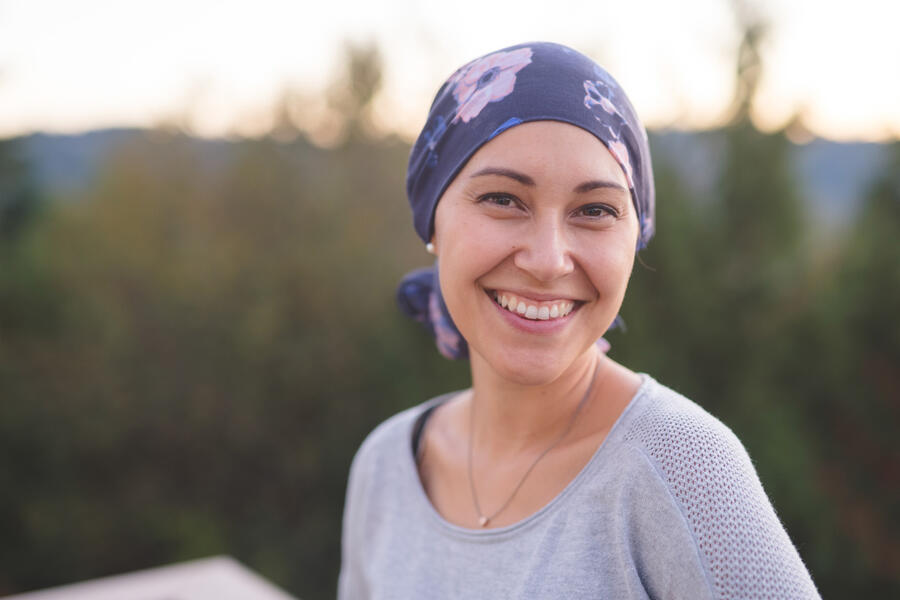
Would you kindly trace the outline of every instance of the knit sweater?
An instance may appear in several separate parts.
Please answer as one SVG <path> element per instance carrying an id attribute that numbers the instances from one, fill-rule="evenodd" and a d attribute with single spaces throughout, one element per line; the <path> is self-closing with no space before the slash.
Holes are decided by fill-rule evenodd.
<path id="1" fill-rule="evenodd" d="M 450 395 L 439 397 L 394 416 L 375 429 L 362 444 L 351 467 L 344 517 L 342 565 L 339 582 L 339 599 L 550 599 L 635 599 L 658 598 L 701 599 L 820 598 L 813 582 L 767 497 L 744 447 L 727 427 L 691 401 L 642 374 L 643 383 L 596 452 L 582 470 L 549 504 L 516 524 L 496 529 L 470 530 L 444 520 L 431 505 L 419 479 L 411 442 L 417 419 L 428 408 L 446 400 Z"/>

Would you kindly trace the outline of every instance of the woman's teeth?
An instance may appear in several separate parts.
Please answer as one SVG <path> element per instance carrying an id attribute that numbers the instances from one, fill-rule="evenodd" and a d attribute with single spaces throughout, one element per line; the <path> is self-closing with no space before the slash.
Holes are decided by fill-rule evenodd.
<path id="1" fill-rule="evenodd" d="M 548 303 L 534 303 L 524 299 L 520 299 L 512 295 L 498 292 L 494 292 L 494 300 L 502 307 L 525 318 L 533 320 L 548 320 L 563 317 L 569 314 L 574 309 L 574 302 L 562 300 Z"/>

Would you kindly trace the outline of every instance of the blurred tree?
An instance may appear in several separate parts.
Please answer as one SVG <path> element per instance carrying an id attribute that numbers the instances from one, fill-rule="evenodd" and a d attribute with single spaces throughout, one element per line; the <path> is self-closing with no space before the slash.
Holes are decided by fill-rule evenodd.
<path id="1" fill-rule="evenodd" d="M 94 187 L 77 201 L 54 205 L 38 227 L 32 247 L 63 301 L 58 333 L 39 342 L 33 325 L 24 324 L 33 351 L 14 353 L 8 338 L 0 341 L 8 402 L 0 404 L 0 486 L 18 491 L 2 496 L 8 544 L 0 547 L 0 592 L 36 588 L 221 552 L 233 554 L 304 597 L 333 597 L 337 573 L 342 498 L 349 462 L 364 435 L 385 416 L 459 383 L 413 324 L 403 325 L 393 303 L 393 288 L 402 273 L 426 256 L 408 225 L 409 214 L 401 198 L 408 146 L 391 140 L 350 142 L 338 151 L 322 151 L 300 138 L 291 143 L 264 140 L 236 143 L 225 168 L 209 171 L 191 140 L 157 131 L 119 148 Z"/>
<path id="2" fill-rule="evenodd" d="M 741 123 L 749 120 L 753 103 L 763 70 L 762 58 L 760 48 L 765 39 L 769 26 L 757 5 L 745 0 L 730 0 L 740 37 L 736 58 L 736 85 L 729 111 L 731 123 Z"/>
<path id="3" fill-rule="evenodd" d="M 32 332 L 32 326 L 44 332 L 51 324 L 53 311 L 49 305 L 50 297 L 47 293 L 47 283 L 39 272 L 27 247 L 29 227 L 38 219 L 42 203 L 42 197 L 28 165 L 21 155 L 21 142 L 17 140 L 0 140 L 0 342 L 4 339 L 11 340 L 17 332 Z"/>
<path id="4" fill-rule="evenodd" d="M 19 142 L 12 140 L 0 140 L 0 243 L 9 240 L 19 234 L 38 210 L 39 196 L 36 185 L 26 163 L 19 155 Z"/>
<path id="5" fill-rule="evenodd" d="M 809 342 L 807 361 L 815 366 L 815 374 L 808 383 L 807 396 L 813 400 L 809 411 L 824 452 L 819 474 L 823 492 L 835 502 L 833 518 L 839 536 L 846 542 L 828 558 L 845 566 L 839 571 L 823 572 L 828 588 L 847 598 L 860 594 L 876 597 L 894 597 L 900 593 L 900 492 L 896 484 L 900 468 L 900 452 L 896 443 L 896 433 L 900 427 L 900 329 L 895 318 L 900 297 L 900 165 L 900 144 L 893 144 L 893 161 L 872 188 L 848 237 L 823 266 L 827 273 L 802 333 Z"/>
<path id="6" fill-rule="evenodd" d="M 364 43 L 346 42 L 343 49 L 344 63 L 339 73 L 329 85 L 325 94 L 305 92 L 293 89 L 285 90 L 274 106 L 273 121 L 268 137 L 281 142 L 292 142 L 302 133 L 319 145 L 331 148 L 350 145 L 356 142 L 372 141 L 383 136 L 372 121 L 372 104 L 381 86 L 382 80 L 382 61 L 380 51 L 374 43 Z"/>
<path id="7" fill-rule="evenodd" d="M 752 125 L 750 110 L 761 75 L 760 49 L 767 27 L 758 15 L 751 14 L 744 2 L 736 2 L 736 11 L 742 23 L 743 32 L 738 53 L 734 99 L 735 112 L 731 122 L 724 130 L 723 163 L 719 178 L 719 202 L 714 204 L 711 216 L 717 247 L 729 249 L 721 258 L 713 274 L 722 293 L 720 317 L 729 330 L 736 331 L 751 342 L 761 343 L 778 331 L 777 306 L 782 306 L 804 268 L 803 252 L 804 220 L 793 174 L 790 169 L 790 143 L 782 133 L 764 134 Z"/>
<path id="8" fill-rule="evenodd" d="M 344 47 L 344 73 L 332 85 L 328 95 L 330 105 L 341 117 L 344 122 L 346 144 L 360 138 L 371 137 L 373 125 L 371 121 L 371 105 L 382 84 L 382 61 L 380 51 L 374 43 L 362 44 L 347 42 Z"/>

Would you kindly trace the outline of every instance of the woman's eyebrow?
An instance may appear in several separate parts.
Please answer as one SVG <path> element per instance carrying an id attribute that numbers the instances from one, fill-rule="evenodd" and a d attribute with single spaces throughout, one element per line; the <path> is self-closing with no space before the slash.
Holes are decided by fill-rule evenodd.
<path id="1" fill-rule="evenodd" d="M 626 192 L 630 191 L 616 182 L 605 180 L 592 180 L 581 183 L 572 190 L 576 193 L 583 193 L 591 191 L 595 189 L 604 188 L 611 188 Z"/>
<path id="2" fill-rule="evenodd" d="M 524 185 L 531 186 L 535 185 L 534 179 L 525 174 L 508 168 L 498 167 L 486 167 L 471 175 L 470 178 L 492 175 L 502 176 L 510 178 Z M 605 188 L 616 189 L 627 193 L 629 190 L 615 182 L 607 180 L 592 180 L 581 183 L 572 190 L 576 193 L 585 193 L 596 189 Z"/>
<path id="3" fill-rule="evenodd" d="M 534 180 L 529 176 L 511 169 L 498 167 L 486 167 L 471 175 L 470 178 L 489 175 L 496 175 L 508 177 L 525 185 L 534 186 L 535 184 Z"/>

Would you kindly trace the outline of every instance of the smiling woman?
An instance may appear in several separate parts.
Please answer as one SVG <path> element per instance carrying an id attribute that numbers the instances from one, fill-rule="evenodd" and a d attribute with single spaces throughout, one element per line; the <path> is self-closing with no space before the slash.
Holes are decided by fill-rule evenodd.
<path id="1" fill-rule="evenodd" d="M 815 586 L 768 500 L 744 448 L 729 429 L 687 398 L 609 359 L 601 336 L 617 320 L 637 251 L 653 236 L 654 192 L 646 134 L 618 83 L 588 58 L 559 44 L 531 43 L 498 51 L 461 67 L 441 88 L 411 155 L 407 183 L 417 231 L 437 258 L 436 267 L 409 274 L 399 289 L 401 308 L 430 328 L 443 355 L 470 360 L 472 388 L 437 397 L 393 417 L 369 435 L 354 459 L 348 487 L 339 593 L 341 598 L 818 598 Z"/>
<path id="2" fill-rule="evenodd" d="M 486 366 L 509 380 L 538 385 L 557 380 L 568 367 L 577 366 L 582 359 L 593 365 L 593 356 L 585 353 L 612 323 L 622 302 L 637 248 L 638 226 L 622 169 L 592 134 L 566 123 L 537 120 L 514 127 L 488 142 L 470 160 L 445 191 L 436 209 L 433 244 L 440 261 L 440 287 L 454 323 L 467 341 L 474 373 Z"/>

